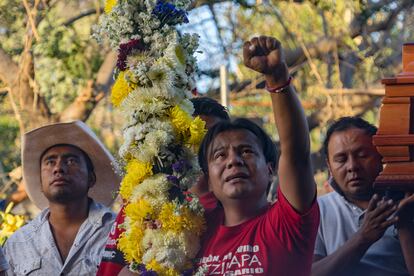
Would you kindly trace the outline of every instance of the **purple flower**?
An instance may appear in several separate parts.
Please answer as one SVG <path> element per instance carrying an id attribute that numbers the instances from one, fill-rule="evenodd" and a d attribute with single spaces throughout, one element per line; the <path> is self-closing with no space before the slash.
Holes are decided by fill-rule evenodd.
<path id="1" fill-rule="evenodd" d="M 155 271 L 151 270 L 147 270 L 144 264 L 135 264 L 133 268 L 135 270 L 139 272 L 139 275 L 152 276 L 156 276 L 158 275 Z"/>
<path id="2" fill-rule="evenodd" d="M 174 172 L 182 174 L 186 172 L 187 171 L 192 168 L 191 164 L 186 160 L 180 160 L 173 164 L 172 163 L 172 168 Z"/>
<path id="3" fill-rule="evenodd" d="M 181 275 L 184 276 L 192 276 L 193 274 L 193 269 L 189 269 L 184 271 L 183 271 Z"/>
<path id="4" fill-rule="evenodd" d="M 154 271 L 150 270 L 148 271 L 142 272 L 141 275 L 144 276 L 155 276 L 159 275 Z"/>
<path id="5" fill-rule="evenodd" d="M 172 175 L 167 175 L 167 180 L 172 183 L 176 185 L 178 185 L 179 181 L 179 180 L 176 176 Z"/>

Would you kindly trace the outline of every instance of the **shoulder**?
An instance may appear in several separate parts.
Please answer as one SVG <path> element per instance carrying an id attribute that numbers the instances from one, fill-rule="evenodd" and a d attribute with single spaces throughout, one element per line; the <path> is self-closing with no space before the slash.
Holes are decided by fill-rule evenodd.
<path id="1" fill-rule="evenodd" d="M 337 206 L 341 204 L 342 202 L 341 195 L 340 195 L 336 192 L 331 192 L 329 193 L 318 197 L 318 203 L 321 210 L 328 209 L 332 208 L 333 206 Z"/>
<path id="2" fill-rule="evenodd" d="M 116 215 L 112 210 L 105 206 L 99 203 L 93 201 L 90 205 L 89 219 L 93 222 L 96 223 L 100 223 L 104 225 L 110 224 L 110 225 L 115 221 Z"/>
<path id="3" fill-rule="evenodd" d="M 10 236 L 7 240 L 5 244 L 5 247 L 10 246 L 10 244 L 17 243 L 25 243 L 39 236 L 39 232 L 43 231 L 42 230 L 42 225 L 47 222 L 47 220 L 45 216 L 47 215 L 45 211 L 43 211 L 31 221 L 29 222 L 25 225 L 20 228 Z"/>

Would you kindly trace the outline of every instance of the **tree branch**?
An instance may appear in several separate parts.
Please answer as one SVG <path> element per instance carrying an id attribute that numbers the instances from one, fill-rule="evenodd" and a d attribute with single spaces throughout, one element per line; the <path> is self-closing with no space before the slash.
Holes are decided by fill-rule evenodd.
<path id="1" fill-rule="evenodd" d="M 116 63 L 117 58 L 117 54 L 113 52 L 107 53 L 107 55 L 97 74 L 96 80 L 89 80 L 76 99 L 60 114 L 59 119 L 61 121 L 79 120 L 86 121 L 89 117 L 93 110 L 100 101 L 106 95 L 110 88 L 113 82 L 112 73 Z"/>
<path id="2" fill-rule="evenodd" d="M 81 19 L 90 15 L 97 14 L 99 11 L 99 13 L 103 13 L 104 11 L 104 9 L 102 8 L 98 9 L 90 9 L 83 12 L 82 12 L 76 16 L 73 17 L 64 22 L 62 25 L 67 27 L 71 25 L 77 21 L 77 20 Z"/>
<path id="3" fill-rule="evenodd" d="M 17 63 L 12 60 L 12 58 L 0 47 L 0 79 L 8 86 L 10 86 L 16 79 L 18 75 L 18 67 Z"/>

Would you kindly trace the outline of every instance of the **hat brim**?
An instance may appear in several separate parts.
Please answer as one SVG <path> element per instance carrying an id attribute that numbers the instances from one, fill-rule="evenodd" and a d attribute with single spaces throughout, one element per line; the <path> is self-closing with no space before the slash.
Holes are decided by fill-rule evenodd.
<path id="1" fill-rule="evenodd" d="M 41 127 L 24 134 L 22 138 L 22 152 L 23 178 L 28 196 L 31 200 L 38 208 L 43 209 L 49 206 L 48 201 L 41 190 L 40 163 L 41 156 L 45 150 L 55 145 L 62 144 L 67 144 L 75 146 L 83 150 L 89 157 L 93 164 L 96 177 L 96 182 L 94 186 L 90 188 L 88 196 L 98 202 L 108 206 L 114 201 L 121 179 L 116 173 L 113 167 L 114 162 L 114 158 L 95 134 L 86 124 L 80 121 L 73 121 L 75 122 L 53 124 Z"/>

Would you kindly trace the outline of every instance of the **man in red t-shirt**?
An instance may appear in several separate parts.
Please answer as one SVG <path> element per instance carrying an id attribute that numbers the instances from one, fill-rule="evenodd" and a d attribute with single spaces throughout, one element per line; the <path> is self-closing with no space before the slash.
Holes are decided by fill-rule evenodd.
<path id="1" fill-rule="evenodd" d="M 122 207 L 117 216 L 114 224 L 113 225 L 107 241 L 103 255 L 97 274 L 97 276 L 107 276 L 118 275 L 122 268 L 128 265 L 124 258 L 123 254 L 117 247 L 117 241 L 119 237 L 125 230 L 119 226 L 123 224 L 125 216 L 124 211 L 124 207 Z M 206 128 L 208 129 L 218 122 L 223 121 L 229 121 L 230 119 L 226 109 L 219 103 L 216 100 L 206 97 L 191 98 L 194 108 L 194 112 L 193 116 L 198 116 L 206 122 Z M 192 192 L 194 193 L 203 194 L 208 192 L 209 190 L 208 184 L 204 176 L 201 176 L 196 186 Z M 216 201 L 215 198 L 205 201 L 206 207 L 210 206 L 215 207 Z"/>
<path id="2" fill-rule="evenodd" d="M 206 269 L 206 275 L 309 275 L 310 271 L 315 239 L 319 222 L 319 210 L 315 199 L 316 191 L 311 164 L 308 127 L 304 113 L 294 88 L 290 84 L 291 80 L 279 41 L 270 37 L 260 36 L 245 43 L 243 48 L 244 62 L 247 67 L 264 74 L 267 89 L 271 94 L 272 104 L 280 141 L 281 150 L 278 171 L 280 185 L 278 191 L 278 201 L 272 205 L 267 202 L 266 191 L 271 182 L 276 160 L 276 150 L 269 136 L 259 127 L 247 119 L 238 119 L 232 122 L 220 122 L 209 130 L 200 147 L 199 162 L 209 181 L 210 188 L 220 203 L 212 210 L 207 210 L 207 231 L 202 240 L 202 247 L 198 255 L 197 266 Z M 210 194 L 201 196 L 201 202 L 212 199 Z"/>

